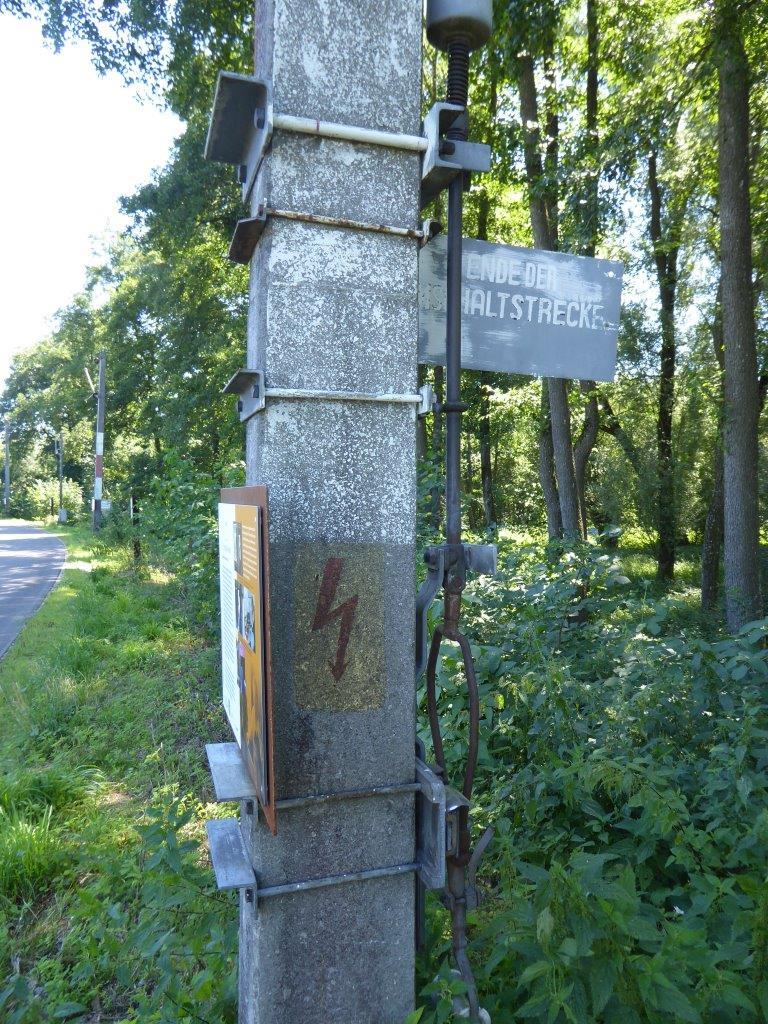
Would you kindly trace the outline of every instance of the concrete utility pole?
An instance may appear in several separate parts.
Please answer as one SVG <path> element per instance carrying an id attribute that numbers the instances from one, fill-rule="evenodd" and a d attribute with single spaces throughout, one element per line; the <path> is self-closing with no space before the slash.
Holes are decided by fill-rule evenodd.
<path id="1" fill-rule="evenodd" d="M 272 646 L 277 799 L 413 784 L 415 720 L 414 696 L 415 406 L 402 401 L 328 400 L 320 392 L 413 394 L 416 389 L 418 244 L 412 237 L 272 216 L 252 258 L 247 365 L 265 369 L 270 388 L 303 391 L 304 397 L 272 398 L 247 426 L 247 482 L 269 486 Z M 240 1024 L 401 1024 L 414 1005 L 414 873 L 401 873 L 307 890 L 259 902 L 240 895 Z M 340 4 L 322 0 L 255 0 L 255 74 L 272 80 L 275 112 L 410 135 L 420 133 L 421 4 L 408 0 L 362 0 Z M 274 209 L 415 229 L 419 226 L 420 153 L 384 146 L 277 131 L 253 192 L 252 209 L 256 216 L 260 196 Z M 243 834 L 261 888 L 414 862 L 414 793 L 401 793 L 347 797 L 279 810 L 277 837 L 242 803 Z"/>
<path id="2" fill-rule="evenodd" d="M 10 419 L 6 419 L 5 423 L 4 440 L 4 497 L 3 501 L 4 513 L 6 517 L 10 515 L 10 437 L 11 423 Z"/>
<path id="3" fill-rule="evenodd" d="M 105 415 L 106 381 L 106 354 L 102 351 L 99 356 L 98 389 L 96 394 L 97 404 L 97 410 L 95 444 L 95 454 L 92 527 L 94 531 L 98 531 L 102 523 L 103 466 Z"/>

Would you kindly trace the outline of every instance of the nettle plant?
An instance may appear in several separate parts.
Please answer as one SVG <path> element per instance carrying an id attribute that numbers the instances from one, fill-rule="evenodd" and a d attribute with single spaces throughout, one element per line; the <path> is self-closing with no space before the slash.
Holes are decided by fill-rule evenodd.
<path id="1" fill-rule="evenodd" d="M 506 558 L 497 579 L 474 584 L 470 597 L 483 715 L 476 817 L 478 829 L 492 822 L 497 833 L 482 866 L 485 901 L 474 917 L 471 952 L 479 971 L 483 1001 L 495 1024 L 523 1020 L 585 1024 L 759 1021 L 768 1019 L 768 689 L 767 619 L 750 625 L 733 637 L 707 641 L 696 627 L 681 628 L 680 601 L 652 602 L 629 586 L 618 561 L 593 544 L 547 561 L 533 547 Z M 458 661 L 445 654 L 440 665 L 440 707 L 450 777 L 459 777 L 466 748 L 464 699 Z M 431 909 L 432 950 L 423 970 L 427 1002 L 422 1022 L 450 1020 L 450 977 L 435 966 L 448 948 L 443 913 L 435 901 Z"/>

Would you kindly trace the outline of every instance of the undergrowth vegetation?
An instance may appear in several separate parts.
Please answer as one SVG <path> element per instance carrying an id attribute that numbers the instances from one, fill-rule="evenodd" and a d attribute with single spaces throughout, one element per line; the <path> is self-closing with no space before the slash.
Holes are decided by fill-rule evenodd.
<path id="1" fill-rule="evenodd" d="M 483 867 L 486 900 L 475 916 L 472 951 L 484 1000 L 495 1024 L 523 1020 L 607 1024 L 674 1021 L 763 1021 L 768 1018 L 768 795 L 765 769 L 768 764 L 768 621 L 751 624 L 735 637 L 713 637 L 684 594 L 654 599 L 651 585 L 631 584 L 618 560 L 593 546 L 548 562 L 536 548 L 508 553 L 499 579 L 474 587 L 469 598 L 483 709 L 476 824 L 493 824 L 496 836 Z M 457 779 L 463 769 L 466 715 L 458 663 L 445 656 L 440 667 L 441 705 L 450 773 Z M 443 995 L 436 1012 L 421 1019 L 448 1020 L 450 978 L 446 975 L 431 987 Z M 437 946 L 446 948 L 444 911 L 433 908 Z"/>
<path id="2" fill-rule="evenodd" d="M 651 556 L 622 539 L 618 553 L 593 540 L 571 553 L 513 539 L 501 543 L 501 571 L 495 580 L 473 583 L 467 593 L 468 629 L 476 656 L 482 703 L 482 738 L 474 815 L 477 832 L 491 823 L 496 833 L 480 870 L 484 902 L 472 917 L 471 950 L 483 1000 L 495 1024 L 529 1020 L 559 1024 L 764 1021 L 768 1016 L 768 782 L 768 666 L 765 621 L 727 638 L 699 613 L 684 563 L 677 592 L 665 595 L 643 576 Z M 114 536 L 123 528 L 116 522 L 112 540 L 91 551 L 85 533 L 69 532 L 69 562 L 63 581 L 0 666 L 0 949 L 0 1020 L 21 1024 L 61 1020 L 225 1024 L 236 1020 L 237 907 L 233 898 L 216 893 L 205 850 L 202 821 L 229 811 L 212 804 L 202 745 L 227 736 L 219 699 L 217 653 L 209 606 L 191 613 L 185 590 L 170 571 L 174 548 L 166 547 L 166 571 L 137 568 Z M 448 917 L 436 899 L 429 898 L 429 948 L 420 960 L 420 1011 L 411 1017 L 424 1023 L 449 1021 L 459 985 L 448 971 Z M 440 706 L 450 776 L 460 778 L 466 749 L 464 691 L 459 662 L 445 646 L 439 668 Z M 203 508 L 191 537 L 200 573 L 210 573 L 211 547 Z M 421 715 L 421 735 L 429 746 L 428 726 Z"/>

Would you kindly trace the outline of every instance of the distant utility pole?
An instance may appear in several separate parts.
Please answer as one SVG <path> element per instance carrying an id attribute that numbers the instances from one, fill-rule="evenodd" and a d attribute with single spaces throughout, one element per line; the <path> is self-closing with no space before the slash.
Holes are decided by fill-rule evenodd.
<path id="1" fill-rule="evenodd" d="M 9 418 L 5 420 L 5 431 L 4 435 L 5 449 L 4 474 L 4 497 L 3 504 L 5 516 L 9 516 L 10 512 L 10 436 L 11 422 Z"/>
<path id="2" fill-rule="evenodd" d="M 97 400 L 97 411 L 95 445 L 95 456 L 92 527 L 94 531 L 98 531 L 101 525 L 102 517 L 103 471 L 106 383 L 106 354 L 102 351 L 99 355 L 98 385 L 97 390 L 94 386 L 87 368 L 86 375 Z"/>
<path id="3" fill-rule="evenodd" d="M 58 459 L 59 502 L 58 507 L 58 522 L 62 523 L 66 521 L 66 512 L 64 508 L 63 497 L 63 454 L 64 450 L 63 443 L 63 433 L 60 431 L 56 443 L 56 452 Z"/>

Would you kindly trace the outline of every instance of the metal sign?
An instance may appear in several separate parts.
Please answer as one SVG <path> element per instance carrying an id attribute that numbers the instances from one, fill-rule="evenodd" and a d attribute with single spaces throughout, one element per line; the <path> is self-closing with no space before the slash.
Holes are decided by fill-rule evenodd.
<path id="1" fill-rule="evenodd" d="M 276 833 L 276 798 L 274 781 L 273 700 L 270 649 L 269 609 L 268 522 L 267 488 L 256 487 L 222 489 L 219 507 L 219 535 L 222 683 L 223 704 L 261 807 L 271 831 Z"/>
<path id="2" fill-rule="evenodd" d="M 621 263 L 546 251 L 533 250 L 464 238 L 462 272 L 462 364 L 465 368 L 540 376 L 609 381 L 614 380 L 623 270 Z M 440 235 L 420 251 L 419 363 L 445 364 L 446 298 L 446 237 Z"/>

